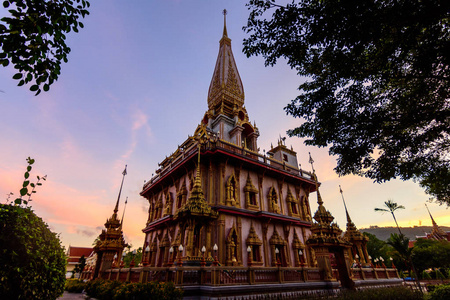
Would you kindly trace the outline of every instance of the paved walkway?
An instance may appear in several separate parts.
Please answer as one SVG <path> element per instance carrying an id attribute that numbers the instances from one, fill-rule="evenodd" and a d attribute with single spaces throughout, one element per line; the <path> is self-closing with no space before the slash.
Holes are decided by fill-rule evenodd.
<path id="1" fill-rule="evenodd" d="M 65 291 L 62 297 L 58 298 L 58 300 L 84 300 L 86 299 L 84 295 L 85 294 L 79 293 L 70 293 L 66 291 Z"/>

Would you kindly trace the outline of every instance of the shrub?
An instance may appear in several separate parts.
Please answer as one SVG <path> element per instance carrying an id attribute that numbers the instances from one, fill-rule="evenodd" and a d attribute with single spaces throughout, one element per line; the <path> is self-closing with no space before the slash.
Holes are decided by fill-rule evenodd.
<path id="1" fill-rule="evenodd" d="M 439 279 L 443 280 L 445 279 L 445 275 L 438 269 L 436 271 L 436 279 Z"/>
<path id="2" fill-rule="evenodd" d="M 435 300 L 450 299 L 450 284 L 446 284 L 446 285 L 435 286 L 435 287 L 432 292 L 429 293 L 429 299 L 431 300 Z"/>
<path id="3" fill-rule="evenodd" d="M 99 279 L 95 279 L 97 280 L 90 281 L 86 286 L 85 290 L 88 295 L 99 300 L 111 300 L 113 297 L 116 288 L 121 286 L 125 284 L 118 281 Z"/>
<path id="4" fill-rule="evenodd" d="M 75 279 L 68 279 L 70 280 L 66 280 L 65 286 L 65 290 L 71 293 L 80 293 L 85 289 L 86 283 L 81 280 Z"/>
<path id="5" fill-rule="evenodd" d="M 423 271 L 422 274 L 422 279 L 429 280 L 431 280 L 432 279 L 429 273 L 425 271 Z"/>
<path id="6" fill-rule="evenodd" d="M 374 288 L 355 291 L 345 291 L 340 293 L 337 297 L 332 299 L 341 300 L 361 300 L 384 299 L 407 300 L 421 300 L 424 298 L 420 292 L 411 290 L 410 288 L 402 286 L 396 286 L 398 287 Z"/>
<path id="7" fill-rule="evenodd" d="M 63 248 L 57 235 L 50 231 L 47 224 L 40 218 L 29 208 L 24 208 L 17 205 L 6 205 L 0 204 L 0 294 L 3 299 L 55 299 L 64 292 L 66 257 Z"/>
<path id="8" fill-rule="evenodd" d="M 182 299 L 183 291 L 175 287 L 175 286 L 172 282 L 164 283 L 155 282 L 143 283 L 121 283 L 117 281 L 105 280 L 101 279 L 97 279 L 87 283 L 85 291 L 91 297 L 96 298 L 99 300 L 142 300 L 171 300 Z"/>
<path id="9" fill-rule="evenodd" d="M 182 290 L 176 288 L 173 282 L 162 283 L 156 282 L 150 282 L 148 283 L 130 283 L 123 286 L 115 290 L 114 299 L 115 300 L 172 300 L 181 299 L 183 294 Z"/>

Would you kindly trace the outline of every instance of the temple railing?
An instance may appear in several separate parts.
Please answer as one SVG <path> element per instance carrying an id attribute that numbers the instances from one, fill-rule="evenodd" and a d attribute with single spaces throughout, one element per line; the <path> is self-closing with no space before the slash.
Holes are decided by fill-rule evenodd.
<path id="1" fill-rule="evenodd" d="M 279 170 L 283 170 L 288 173 L 305 178 L 305 179 L 314 181 L 312 173 L 298 168 L 297 166 L 292 166 L 267 155 L 252 150 L 245 147 L 240 147 L 232 143 L 227 142 L 223 140 L 218 140 L 214 142 L 208 140 L 202 147 L 202 151 L 219 149 L 242 156 L 246 158 L 257 162 L 262 163 Z M 167 163 L 161 166 L 161 168 L 157 170 L 156 175 L 152 177 L 149 181 L 144 184 L 143 189 L 144 190 L 158 180 L 182 163 L 186 157 L 188 157 L 197 152 L 198 148 L 197 144 L 193 144 L 188 147 L 172 158 L 169 158 Z"/>
<path id="2" fill-rule="evenodd" d="M 165 282 L 172 281 L 178 286 L 207 285 L 219 286 L 222 285 L 237 285 L 258 284 L 306 282 L 323 281 L 323 275 L 319 269 L 306 267 L 302 268 L 282 267 L 230 267 L 226 266 L 208 267 L 199 267 L 183 266 L 181 267 L 158 267 L 113 268 L 101 273 L 101 278 L 113 280 L 135 282 L 147 282 L 154 281 Z M 370 280 L 400 278 L 399 277 L 396 269 L 386 268 L 351 268 L 353 280 Z M 91 271 L 84 271 L 81 276 L 81 279 L 91 279 L 92 274 Z M 333 270 L 332 274 L 335 280 L 339 280 L 339 276 L 337 270 Z"/>

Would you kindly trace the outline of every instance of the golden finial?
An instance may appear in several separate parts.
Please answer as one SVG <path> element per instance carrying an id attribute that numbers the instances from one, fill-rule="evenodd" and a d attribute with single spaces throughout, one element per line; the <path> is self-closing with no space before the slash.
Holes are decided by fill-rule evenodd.
<path id="1" fill-rule="evenodd" d="M 226 20 L 227 10 L 225 9 L 223 10 L 224 20 L 224 25 L 223 36 L 228 37 L 227 34 L 226 24 Z"/>
<path id="2" fill-rule="evenodd" d="M 309 152 L 309 163 L 311 164 L 312 168 L 313 174 L 315 174 L 314 165 L 313 167 L 314 160 L 313 160 L 311 155 L 309 151 L 308 154 Z"/>

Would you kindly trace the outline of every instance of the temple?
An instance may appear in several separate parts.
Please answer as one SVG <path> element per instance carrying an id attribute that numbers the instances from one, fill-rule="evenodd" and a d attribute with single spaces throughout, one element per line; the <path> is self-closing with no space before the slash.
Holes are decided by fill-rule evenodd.
<path id="1" fill-rule="evenodd" d="M 171 281 L 183 288 L 187 297 L 218 298 L 245 294 L 250 299 L 268 294 L 295 297 L 309 293 L 321 293 L 343 287 L 352 289 L 364 285 L 391 285 L 402 283 L 395 269 L 377 269 L 372 265 L 366 249 L 366 240 L 356 228 L 348 215 L 347 233 L 343 234 L 330 212 L 325 207 L 319 191 L 320 186 L 310 157 L 312 172 L 300 170 L 296 153 L 281 137 L 268 152 L 261 153 L 258 146 L 259 131 L 255 123 L 250 121 L 245 105 L 244 87 L 232 51 L 231 40 L 228 36 L 224 10 L 224 25 L 217 58 L 207 96 L 207 110 L 194 132 L 160 163 L 155 175 L 145 183 L 140 194 L 149 203 L 148 218 L 143 230 L 144 234 L 142 266 L 134 268 L 119 268 L 120 264 L 112 259 L 115 250 L 106 247 L 101 255 L 109 257 L 104 267 L 98 262 L 98 277 L 132 281 Z M 310 207 L 310 195 L 316 191 L 319 207 L 312 218 Z M 105 226 L 115 233 L 120 228 L 115 216 L 116 210 Z M 354 261 L 358 269 L 351 268 Z M 100 237 L 99 250 L 103 243 Z M 116 250 L 119 258 L 121 250 Z"/>
<path id="2" fill-rule="evenodd" d="M 169 249 L 183 247 L 182 260 L 184 265 L 193 265 L 200 262 L 203 255 L 201 251 L 204 245 L 206 259 L 211 260 L 215 255 L 212 248 L 217 245 L 217 257 L 220 264 L 227 266 L 276 266 L 278 261 L 284 267 L 315 265 L 314 258 L 305 246 L 306 237 L 310 235 L 311 219 L 309 208 L 309 194 L 316 190 L 316 182 L 310 173 L 299 171 L 296 152 L 286 147 L 281 138 L 266 156 L 258 152 L 259 129 L 249 119 L 244 103 L 244 88 L 233 55 L 225 23 L 217 60 L 207 96 L 208 109 L 193 135 L 183 142 L 176 151 L 160 163 L 161 168 L 156 171 L 157 175 L 148 181 L 140 194 L 149 201 L 149 216 L 144 232 L 146 236 L 144 248 L 149 244 L 148 265 L 158 267 L 166 266 L 171 259 Z"/>

